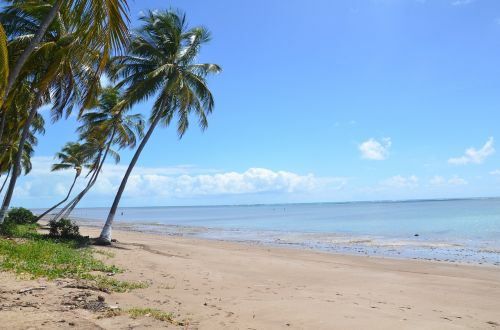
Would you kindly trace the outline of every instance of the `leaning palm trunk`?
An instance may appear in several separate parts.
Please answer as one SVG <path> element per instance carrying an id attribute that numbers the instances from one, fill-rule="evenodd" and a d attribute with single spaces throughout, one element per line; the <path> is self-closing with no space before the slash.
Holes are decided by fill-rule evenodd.
<path id="1" fill-rule="evenodd" d="M 117 209 L 122 195 L 127 183 L 129 177 L 144 147 L 148 141 L 154 130 L 161 118 L 160 112 L 154 119 L 152 123 L 145 136 L 141 142 L 132 159 L 123 178 L 114 200 L 114 201 L 110 210 L 105 224 L 101 232 L 98 242 L 102 244 L 111 244 L 111 229 L 112 225 L 115 215 Z"/>
<path id="2" fill-rule="evenodd" d="M 21 161 L 24 149 L 24 146 L 30 130 L 31 124 L 36 114 L 42 98 L 42 92 L 39 88 L 35 97 L 34 103 L 24 124 L 22 133 L 21 137 L 17 151 L 15 160 L 12 169 L 12 173 L 10 181 L 4 198 L 2 206 L 0 210 L 0 226 L 4 221 L 6 212 L 9 208 L 13 193 L 16 183 L 18 175 L 20 172 Z"/>
<path id="3" fill-rule="evenodd" d="M 4 95 L 2 101 L 5 101 L 20 73 L 22 68 L 28 59 L 35 49 L 40 43 L 48 28 L 52 22 L 53 22 L 63 3 L 63 0 L 57 0 L 52 6 L 52 7 L 48 13 L 44 18 L 36 34 L 29 44 L 17 60 L 14 66 L 10 71 L 8 80 Z M 0 217 L 0 223 L 2 221 Z"/>
<path id="4" fill-rule="evenodd" d="M 56 220 L 60 218 L 66 218 L 70 215 L 73 210 L 83 198 L 86 194 L 93 186 L 97 180 L 97 179 L 105 161 L 114 138 L 116 131 L 114 130 L 112 134 L 106 147 L 106 151 L 104 153 L 103 157 L 98 166 L 96 170 L 93 174 L 87 185 L 82 192 L 81 192 L 56 215 L 53 220 Z"/>
<path id="5" fill-rule="evenodd" d="M 6 177 L 0 189 L 0 193 L 2 192 L 4 188 L 10 174 L 11 170 L 9 169 L 7 173 Z"/>
<path id="6" fill-rule="evenodd" d="M 65 213 L 75 202 L 83 197 L 82 194 L 84 195 L 93 184 L 94 179 L 96 176 L 96 172 L 94 172 L 89 181 L 86 187 L 74 198 L 68 203 L 54 216 L 52 220 L 54 221 L 60 218 L 62 218 L 63 213 Z"/>
<path id="7" fill-rule="evenodd" d="M 55 209 L 66 201 L 69 197 L 80 174 L 79 171 L 77 171 L 72 184 L 65 198 L 61 201 L 55 205 L 50 208 L 39 216 L 38 217 L 36 220 L 36 222 L 37 222 L 42 219 L 45 215 L 49 214 L 51 211 Z"/>
<path id="8" fill-rule="evenodd" d="M 59 217 L 64 218 L 70 217 L 69 216 L 73 210 L 86 194 L 92 187 L 96 181 L 98 176 L 98 174 L 94 175 L 94 179 L 90 181 L 86 188 L 81 192 L 68 204 L 66 208 L 59 213 Z"/>

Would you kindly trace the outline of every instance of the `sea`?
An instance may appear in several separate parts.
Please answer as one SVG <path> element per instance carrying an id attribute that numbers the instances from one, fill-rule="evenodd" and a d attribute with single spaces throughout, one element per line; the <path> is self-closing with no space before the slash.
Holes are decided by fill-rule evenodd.
<path id="1" fill-rule="evenodd" d="M 117 210 L 114 227 L 118 229 L 153 233 L 166 236 L 172 235 L 241 242 L 255 244 L 314 250 L 335 253 L 394 258 L 417 259 L 500 266 L 500 198 L 478 199 L 398 201 L 334 203 L 212 206 L 168 207 L 124 207 Z M 108 208 L 78 208 L 72 215 L 76 221 L 83 225 L 100 227 L 104 222 L 108 212 Z"/>

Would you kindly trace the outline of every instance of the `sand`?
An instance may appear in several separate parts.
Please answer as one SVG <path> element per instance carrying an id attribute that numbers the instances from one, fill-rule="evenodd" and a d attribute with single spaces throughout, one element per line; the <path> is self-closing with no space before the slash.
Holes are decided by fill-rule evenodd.
<path id="1" fill-rule="evenodd" d="M 114 236 L 118 241 L 114 247 L 102 248 L 116 255 L 108 261 L 128 270 L 124 273 L 115 276 L 119 279 L 149 282 L 151 286 L 126 293 L 107 294 L 86 290 L 64 288 L 66 281 L 50 282 L 44 280 L 22 281 L 7 273 L 0 273 L 0 329 L 47 329 L 66 328 L 89 329 L 155 329 L 159 328 L 186 329 L 500 329 L 500 266 L 475 266 L 434 262 L 339 255 L 293 249 L 274 248 L 254 245 L 120 231 L 115 231 Z M 183 321 L 183 326 L 144 317 L 133 319 L 126 315 L 98 318 L 102 314 L 81 308 L 73 302 L 97 300 L 97 295 L 102 295 L 107 304 L 125 309 L 136 307 L 150 307 L 174 313 L 176 320 Z M 20 294 L 19 289 L 43 285 L 44 289 Z M 92 236 L 99 234 L 95 229 L 83 228 L 83 233 Z"/>

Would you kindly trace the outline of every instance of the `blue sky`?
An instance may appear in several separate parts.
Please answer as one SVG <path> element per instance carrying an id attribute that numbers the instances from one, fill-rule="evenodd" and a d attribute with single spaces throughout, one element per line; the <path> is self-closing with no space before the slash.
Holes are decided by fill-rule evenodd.
<path id="1" fill-rule="evenodd" d="M 173 127 L 157 130 L 144 151 L 121 206 L 268 203 L 498 196 L 500 187 L 500 153 L 494 151 L 500 138 L 500 2 L 496 0 L 383 0 L 248 1 L 212 0 L 154 1 L 131 1 L 131 15 L 135 26 L 140 13 L 149 9 L 176 8 L 185 11 L 191 25 L 204 25 L 212 31 L 213 41 L 202 50 L 199 61 L 219 63 L 225 71 L 209 81 L 216 100 L 216 106 L 207 131 L 202 134 L 193 121 L 189 132 L 179 141 Z M 61 197 L 70 182 L 72 173 L 50 174 L 48 169 L 54 153 L 66 142 L 76 138 L 74 117 L 49 126 L 37 149 L 34 173 L 21 180 L 13 203 L 32 207 L 47 206 Z M 132 152 L 122 151 L 122 165 L 107 164 L 96 188 L 83 202 L 81 206 L 109 206 Z M 137 105 L 133 111 L 147 114 L 152 102 Z"/>

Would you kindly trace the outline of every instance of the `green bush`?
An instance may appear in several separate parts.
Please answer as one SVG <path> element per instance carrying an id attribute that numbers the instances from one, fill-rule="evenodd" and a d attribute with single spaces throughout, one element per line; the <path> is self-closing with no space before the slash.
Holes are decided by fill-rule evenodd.
<path id="1" fill-rule="evenodd" d="M 37 236 L 37 232 L 38 224 L 28 224 L 18 225 L 12 222 L 4 222 L 0 227 L 0 235 L 9 237 L 26 238 L 31 238 Z"/>
<path id="2" fill-rule="evenodd" d="M 57 221 L 52 220 L 48 222 L 50 229 L 49 233 L 51 237 L 52 236 L 66 238 L 72 238 L 80 236 L 79 230 L 79 226 L 74 223 L 68 219 L 61 219 Z"/>
<path id="3" fill-rule="evenodd" d="M 5 220 L 5 222 L 7 222 L 17 224 L 30 224 L 35 223 L 37 218 L 30 210 L 20 207 L 18 208 L 14 208 L 9 211 Z"/>

